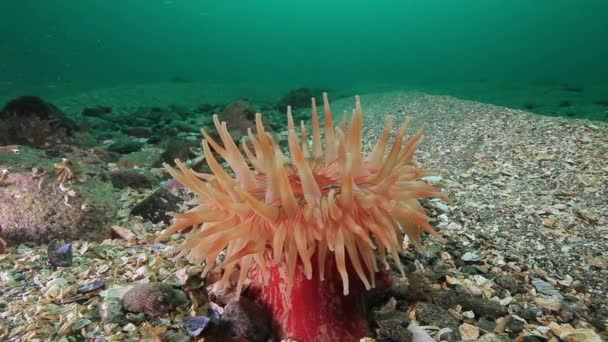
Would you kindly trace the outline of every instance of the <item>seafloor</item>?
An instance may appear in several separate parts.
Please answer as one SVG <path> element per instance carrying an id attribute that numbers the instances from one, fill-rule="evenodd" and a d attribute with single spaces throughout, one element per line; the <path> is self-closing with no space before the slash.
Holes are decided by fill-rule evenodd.
<path id="1" fill-rule="evenodd" d="M 526 111 L 412 91 L 384 91 L 361 94 L 365 121 L 365 147 L 369 149 L 379 135 L 389 114 L 398 119 L 412 115 L 416 126 L 424 123 L 428 130 L 415 158 L 420 165 L 437 170 L 436 185 L 447 191 L 455 203 L 452 207 L 434 200 L 424 202 L 433 224 L 448 243 L 425 238 L 423 250 L 408 249 L 400 255 L 407 267 L 409 282 L 398 279 L 390 290 L 377 296 L 370 323 L 372 328 L 368 341 L 478 340 L 483 341 L 600 341 L 608 336 L 608 122 L 535 115 Z M 173 247 L 182 240 L 178 237 L 162 244 L 151 243 L 166 222 L 152 223 L 130 214 L 133 207 L 156 191 L 157 186 L 112 188 L 118 207 L 113 224 L 114 238 L 101 241 L 71 241 L 74 257 L 71 266 L 54 268 L 49 265 L 46 244 L 9 244 L 0 259 L 0 340 L 17 341 L 142 341 L 189 341 L 181 318 L 209 310 L 222 313 L 223 304 L 208 303 L 203 291 L 205 280 L 196 278 L 199 267 L 174 258 Z M 179 110 L 195 116 L 194 107 L 209 103 L 221 110 L 239 90 L 227 94 L 220 85 L 188 92 L 189 84 L 121 87 L 47 98 L 70 116 L 81 120 L 83 108 L 103 105 L 124 116 L 139 112 L 136 108 L 158 106 L 169 112 L 172 98 L 180 97 Z M 108 298 L 120 296 L 130 287 L 143 282 L 163 282 L 187 293 L 191 302 L 153 317 L 129 312 L 123 319 L 108 318 Z M 143 143 L 137 151 L 124 152 L 118 161 L 105 161 L 100 172 L 90 172 L 91 177 L 105 177 L 116 170 L 135 166 L 151 170 L 153 174 L 167 178 L 154 162 L 162 153 L 163 145 L 138 138 Z M 249 99 L 258 108 L 272 108 L 272 100 L 281 96 L 266 92 L 256 93 L 247 88 Z M 342 97 L 331 102 L 335 113 L 351 109 L 354 102 L 349 91 L 335 92 Z M 32 168 L 32 162 L 7 157 L 0 154 L 0 166 L 9 170 Z M 104 286 L 91 292 L 77 287 L 104 277 Z M 178 138 L 198 139 L 197 131 L 176 131 Z M 96 138 L 103 150 L 116 136 Z M 22 155 L 37 155 L 33 148 L 20 147 Z M 208 328 L 206 340 L 213 340 L 214 328 Z M 275 130 L 276 136 L 285 137 L 284 131 Z M 54 153 L 55 163 L 62 156 Z"/>

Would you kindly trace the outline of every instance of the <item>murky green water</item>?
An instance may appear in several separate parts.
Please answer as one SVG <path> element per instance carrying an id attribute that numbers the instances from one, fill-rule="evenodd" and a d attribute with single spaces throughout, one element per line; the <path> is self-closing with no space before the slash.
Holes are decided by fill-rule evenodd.
<path id="1" fill-rule="evenodd" d="M 365 89 L 377 84 L 393 84 L 553 114 L 605 119 L 608 112 L 608 1 L 522 0 L 340 1 L 253 1 L 141 0 L 111 1 L 85 0 L 5 0 L 0 3 L 0 91 L 15 93 L 43 87 L 61 87 L 71 84 L 99 87 L 117 84 L 175 81 L 275 84 L 283 86 L 358 87 Z"/>

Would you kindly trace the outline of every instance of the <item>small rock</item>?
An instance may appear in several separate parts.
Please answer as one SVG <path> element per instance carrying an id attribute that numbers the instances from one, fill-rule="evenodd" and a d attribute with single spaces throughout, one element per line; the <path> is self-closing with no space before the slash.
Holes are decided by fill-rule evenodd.
<path id="1" fill-rule="evenodd" d="M 154 185 L 155 181 L 154 177 L 148 172 L 142 169 L 123 169 L 114 171 L 110 175 L 110 177 L 112 184 L 115 188 L 122 189 L 128 187 L 136 189 L 146 188 L 150 188 Z"/>
<path id="2" fill-rule="evenodd" d="M 128 323 L 124 312 L 123 311 L 123 306 L 122 301 L 118 298 L 112 297 L 110 298 L 106 298 L 102 303 L 99 308 L 99 312 L 102 322 L 106 324 L 112 323 L 116 323 L 122 325 Z"/>
<path id="3" fill-rule="evenodd" d="M 151 130 L 149 128 L 136 126 L 137 127 L 130 127 L 125 129 L 124 132 L 129 135 L 134 137 L 141 138 L 149 138 L 153 134 Z"/>
<path id="4" fill-rule="evenodd" d="M 192 149 L 198 146 L 199 142 L 181 139 L 171 139 L 167 144 L 167 145 L 160 157 L 160 160 L 154 166 L 161 166 L 164 162 L 174 166 L 174 160 L 179 159 L 185 161 L 193 157 Z"/>
<path id="5" fill-rule="evenodd" d="M 460 324 L 459 331 L 461 335 L 464 340 L 477 340 L 480 334 L 479 328 L 470 324 L 466 323 L 465 323 L 461 325 Z"/>
<path id="6" fill-rule="evenodd" d="M 84 116 L 99 117 L 103 117 L 103 116 L 112 112 L 112 108 L 108 106 L 95 106 L 97 107 L 84 108 L 82 112 L 83 117 Z"/>
<path id="7" fill-rule="evenodd" d="M 271 322 L 268 314 L 263 307 L 245 297 L 240 297 L 240 299 L 230 302 L 224 309 L 221 321 L 227 324 L 231 335 L 244 337 L 254 342 L 265 342 L 270 336 Z"/>
<path id="8" fill-rule="evenodd" d="M 483 330 L 487 332 L 491 332 L 495 330 L 496 325 L 495 323 L 486 319 L 482 317 L 482 319 L 481 317 L 477 323 L 477 326 Z"/>
<path id="9" fill-rule="evenodd" d="M 513 292 L 517 287 L 517 283 L 516 279 L 510 276 L 504 275 L 503 275 L 496 277 L 494 280 L 495 283 L 499 285 L 505 289 L 510 291 Z"/>
<path id="10" fill-rule="evenodd" d="M 158 282 L 151 282 L 153 283 L 139 284 L 134 286 L 124 294 L 123 299 L 124 307 L 127 311 L 136 312 L 142 312 L 154 317 L 165 315 L 172 309 L 186 302 L 186 296 L 184 292 L 175 289 L 170 285 Z"/>
<path id="11" fill-rule="evenodd" d="M 107 147 L 108 151 L 123 154 L 127 154 L 133 152 L 139 151 L 144 145 L 142 142 L 136 141 L 124 140 L 120 140 Z"/>
<path id="12" fill-rule="evenodd" d="M 403 326 L 399 320 L 393 319 L 386 319 L 382 320 L 376 321 L 379 327 L 378 332 L 380 340 L 393 341 L 410 341 L 412 337 L 410 332 Z M 401 313 L 404 315 L 406 313 Z"/>
<path id="13" fill-rule="evenodd" d="M 520 313 L 521 316 L 528 321 L 534 322 L 536 321 L 538 316 L 542 315 L 542 309 L 537 307 L 529 307 L 524 310 L 524 311 Z"/>
<path id="14" fill-rule="evenodd" d="M 163 342 L 189 342 L 192 340 L 186 335 L 185 335 L 180 331 L 171 330 L 167 330 L 167 331 L 163 337 Z"/>
<path id="15" fill-rule="evenodd" d="M 465 265 L 467 266 L 463 266 L 461 269 L 462 272 L 467 274 L 474 275 L 478 274 L 478 272 L 474 266 L 472 265 Z"/>
<path id="16" fill-rule="evenodd" d="M 146 220 L 156 223 L 163 221 L 169 225 L 171 218 L 166 212 L 177 211 L 178 209 L 178 205 L 181 201 L 180 198 L 174 195 L 169 191 L 163 188 L 160 188 L 146 198 L 141 202 L 134 206 L 130 213 L 133 215 L 140 216 Z"/>
<path id="17" fill-rule="evenodd" d="M 424 325 L 433 325 L 441 327 L 447 327 L 455 331 L 459 331 L 459 322 L 455 319 L 445 310 L 441 307 L 431 303 L 421 302 L 417 302 L 414 308 L 416 312 L 416 316 L 419 322 Z M 457 335 L 457 339 L 461 338 Z"/>
<path id="18" fill-rule="evenodd" d="M 511 320 L 507 323 L 506 329 L 510 332 L 512 337 L 516 336 L 518 334 L 523 330 L 526 323 L 523 319 L 517 316 L 513 315 Z"/>
<path id="19" fill-rule="evenodd" d="M 499 317 L 507 315 L 508 312 L 506 308 L 498 303 L 483 298 L 462 294 L 458 294 L 452 291 L 443 291 L 434 295 L 434 301 L 444 308 L 450 308 L 456 305 L 461 305 L 462 309 L 466 311 L 471 310 L 475 313 L 477 317 L 485 317 L 489 319 L 495 319 Z"/>

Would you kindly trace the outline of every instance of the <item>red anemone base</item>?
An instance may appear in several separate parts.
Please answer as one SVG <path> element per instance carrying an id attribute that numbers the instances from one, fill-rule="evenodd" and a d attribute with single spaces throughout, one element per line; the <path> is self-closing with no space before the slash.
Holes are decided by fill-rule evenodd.
<path id="1" fill-rule="evenodd" d="M 248 295 L 267 307 L 270 311 L 277 336 L 281 339 L 291 338 L 301 342 L 316 341 L 358 341 L 362 338 L 370 335 L 365 304 L 365 295 L 367 291 L 362 283 L 353 272 L 349 272 L 349 294 L 345 296 L 343 292 L 343 285 L 342 280 L 332 260 L 328 258 L 323 281 L 319 280 L 319 271 L 314 269 L 312 279 L 306 279 L 303 265 L 297 265 L 291 293 L 287 294 L 287 267 L 283 264 L 269 268 L 269 281 L 265 284 L 259 284 L 254 280 Z M 376 288 L 390 286 L 390 274 L 381 272 L 377 274 Z"/>

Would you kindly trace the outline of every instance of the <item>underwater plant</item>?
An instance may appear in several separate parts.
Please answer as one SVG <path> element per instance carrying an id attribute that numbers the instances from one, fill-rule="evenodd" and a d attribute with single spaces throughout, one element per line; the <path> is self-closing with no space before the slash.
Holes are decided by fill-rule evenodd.
<path id="1" fill-rule="evenodd" d="M 240 270 L 236 284 L 236 296 L 240 295 L 247 281 L 251 279 L 251 285 L 245 294 L 266 305 L 271 312 L 274 325 L 280 338 L 292 338 L 302 341 L 351 341 L 369 335 L 367 322 L 362 302 L 365 291 L 375 287 L 378 279 L 390 276 L 386 254 L 391 255 L 405 277 L 398 253 L 402 246 L 402 231 L 406 233 L 415 245 L 419 245 L 421 232 L 425 231 L 440 238 L 430 223 L 418 198 L 440 198 L 449 203 L 447 195 L 419 179 L 432 173 L 419 167 L 411 160 L 423 136 L 423 130 L 406 139 L 406 132 L 411 120 L 407 119 L 399 126 L 390 147 L 392 120 L 388 120 L 382 134 L 371 152 L 365 155 L 362 150 L 363 115 L 360 100 L 357 95 L 350 123 L 335 127 L 328 97 L 324 92 L 325 126 L 322 132 L 315 99 L 312 99 L 312 145 L 304 122 L 298 135 L 289 106 L 287 110 L 289 159 L 280 149 L 278 144 L 264 129 L 261 114 L 255 114 L 257 136 L 249 128 L 248 139 L 241 142 L 241 151 L 228 132 L 226 124 L 214 116 L 214 121 L 221 140 L 221 145 L 203 130 L 202 149 L 212 173 L 202 174 L 189 169 L 183 162 L 176 160 L 177 169 L 164 164 L 172 176 L 197 195 L 194 208 L 175 215 L 176 222 L 159 236 L 161 240 L 176 232 L 191 229 L 181 247 L 180 256 L 186 255 L 194 263 L 205 263 L 203 277 L 216 266 L 224 272 L 216 287 L 228 288 L 235 271 Z M 232 172 L 226 171 L 216 158 L 215 153 L 226 161 Z"/>

